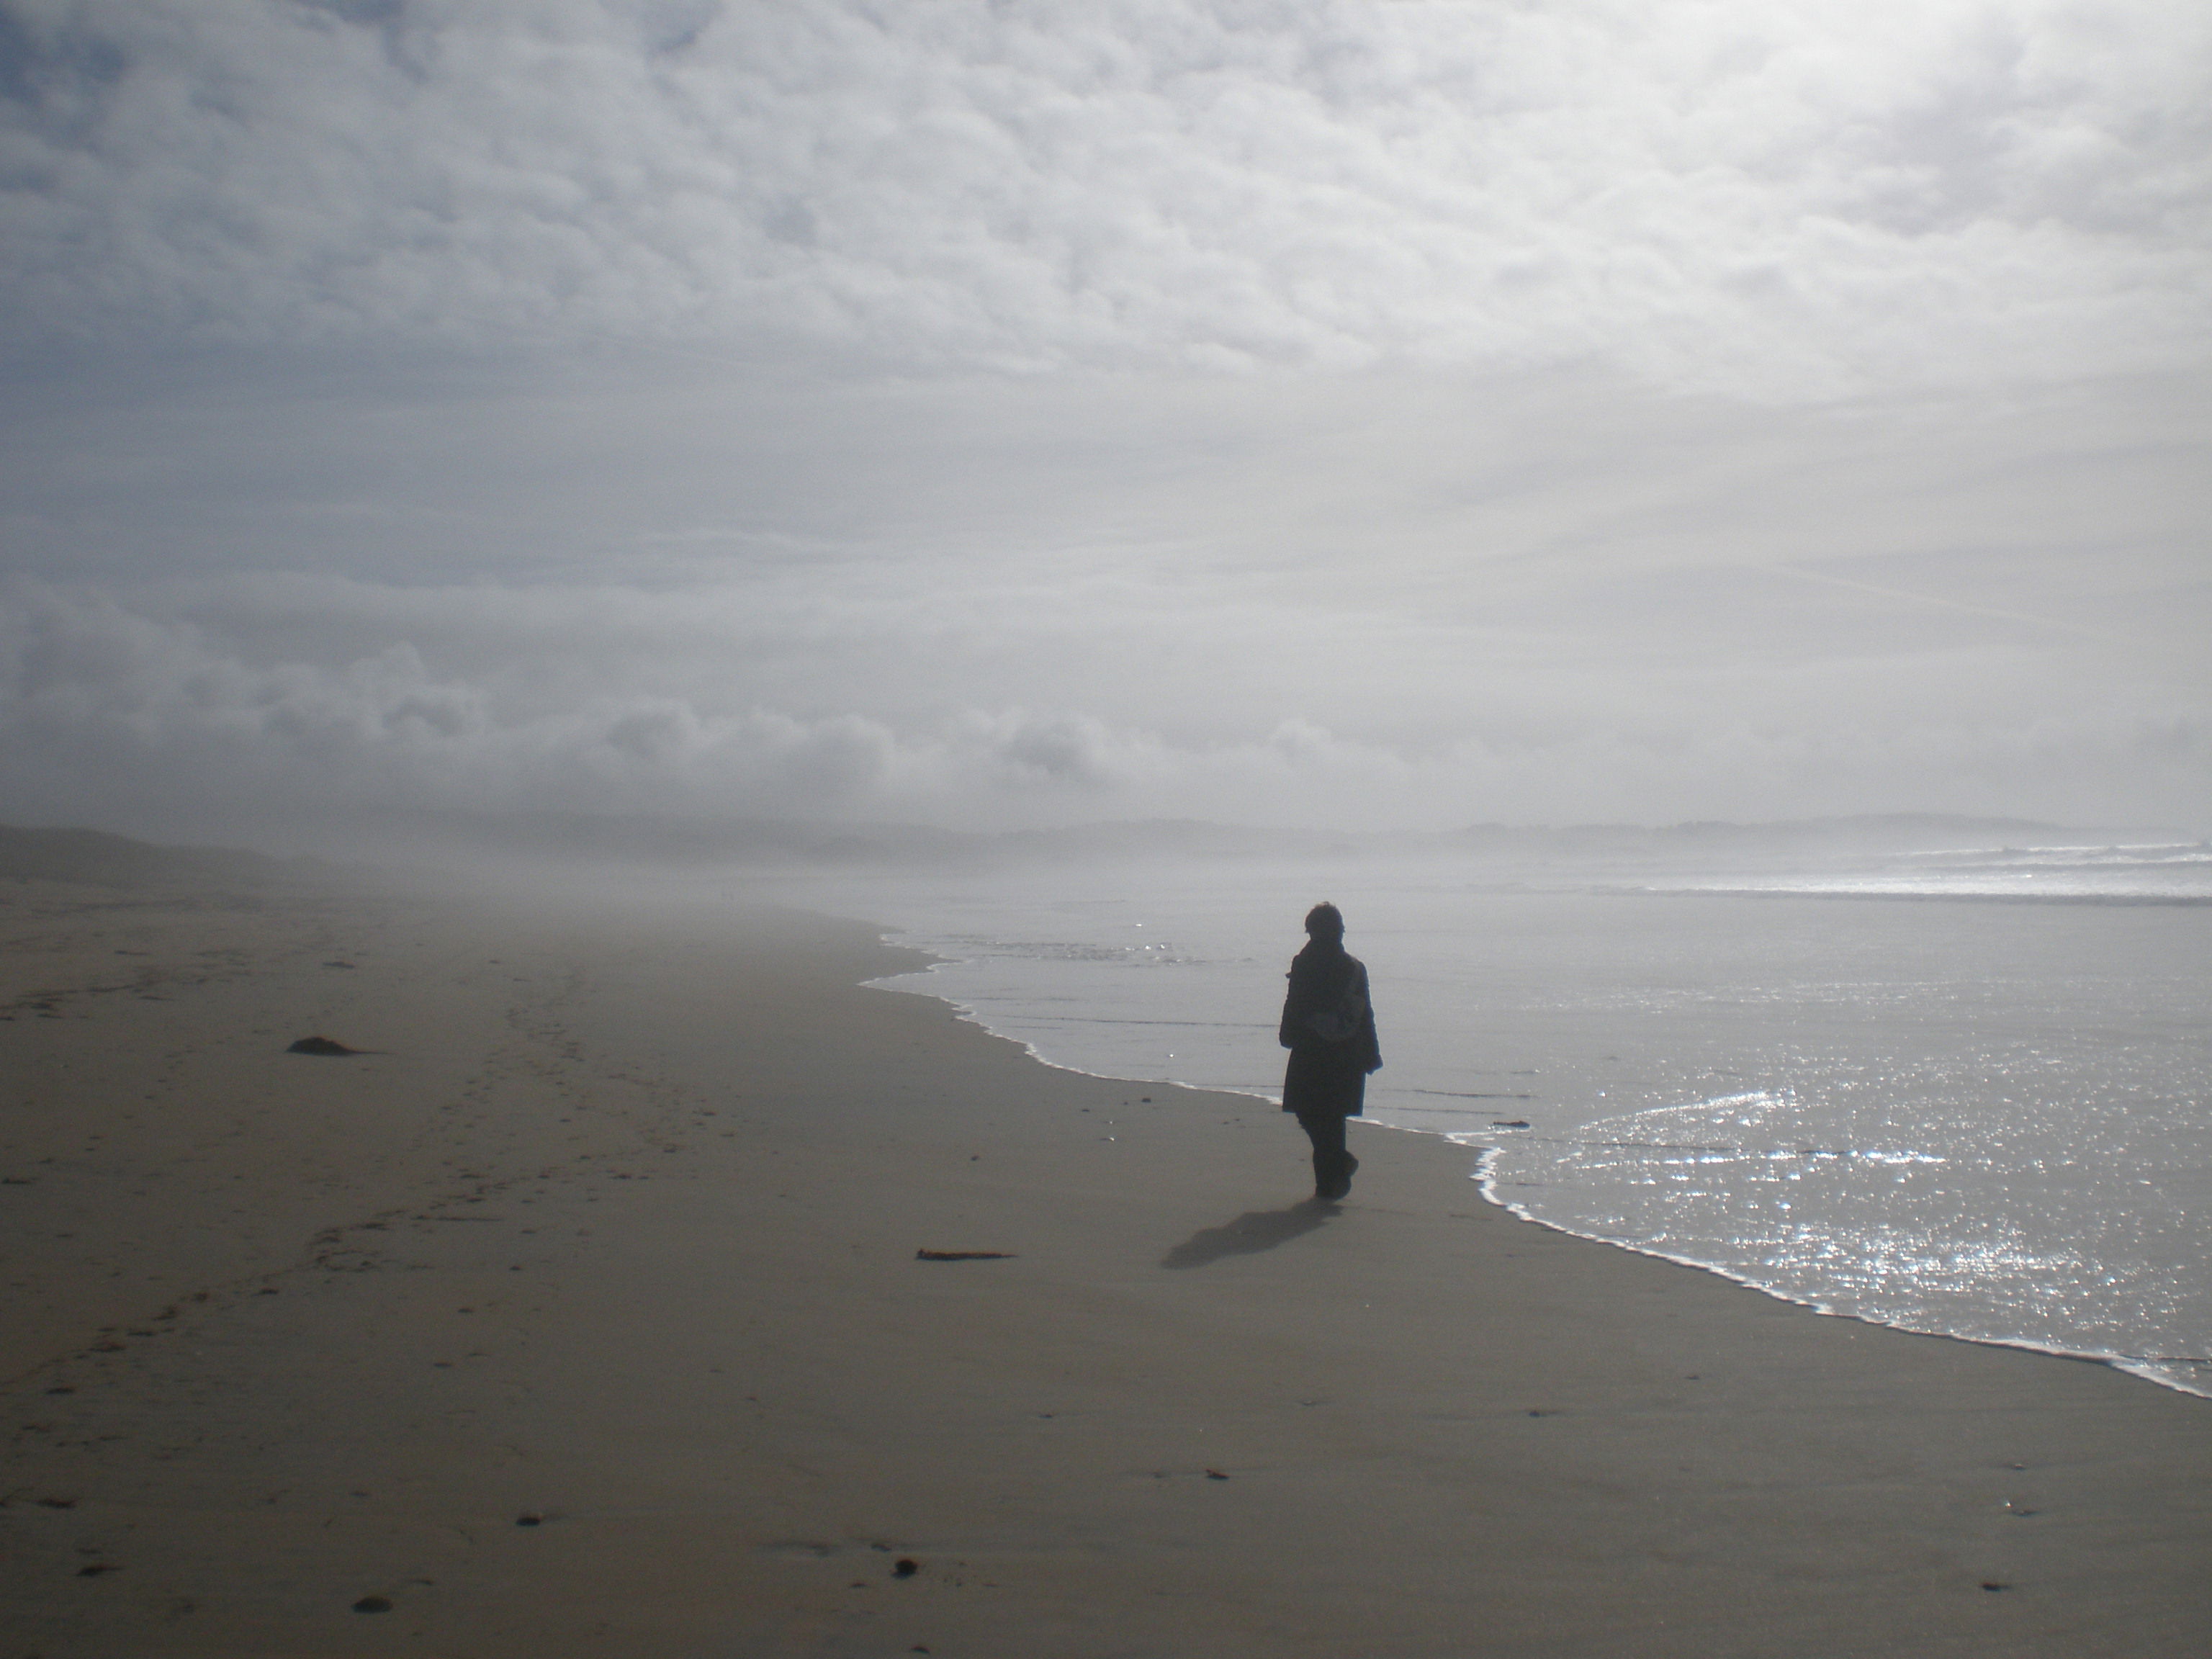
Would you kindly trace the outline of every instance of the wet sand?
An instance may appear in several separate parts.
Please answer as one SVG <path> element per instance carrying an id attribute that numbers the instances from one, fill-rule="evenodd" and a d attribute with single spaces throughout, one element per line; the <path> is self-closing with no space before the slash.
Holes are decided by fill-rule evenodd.
<path id="1" fill-rule="evenodd" d="M 1342 1207 L 1308 1204 L 1303 1137 L 1262 1102 L 1054 1072 L 923 999 L 857 986 L 901 963 L 861 926 L 762 912 L 687 916 L 374 893 L 0 884 L 0 1371 L 9 1463 L 0 1489 L 0 1656 L 2196 1656 L 2212 1650 L 2212 1407 L 2100 1366 L 1827 1320 L 1714 1278 L 1522 1224 L 1480 1200 L 1464 1149 L 1384 1130 L 1356 1130 L 1358 1188 Z M 287 1053 L 311 1036 L 362 1053 Z"/>

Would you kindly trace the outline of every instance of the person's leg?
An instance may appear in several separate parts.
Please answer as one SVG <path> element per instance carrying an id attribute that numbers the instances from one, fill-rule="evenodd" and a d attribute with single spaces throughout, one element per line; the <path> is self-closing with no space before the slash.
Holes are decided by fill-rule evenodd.
<path id="1" fill-rule="evenodd" d="M 1312 1143 L 1316 1197 L 1327 1198 L 1341 1197 L 1348 1189 L 1350 1166 L 1345 1143 L 1345 1117 L 1335 1113 L 1298 1114 L 1298 1121 Z"/>
<path id="2" fill-rule="evenodd" d="M 1324 1135 L 1320 1117 L 1299 1112 L 1296 1120 L 1310 1140 L 1317 1197 L 1325 1183 L 1323 1167 L 1324 1157 Z"/>
<path id="3" fill-rule="evenodd" d="M 1349 1194 L 1352 1178 L 1358 1169 L 1358 1161 L 1345 1146 L 1346 1124 L 1350 1115 L 1360 1115 L 1364 1108 L 1364 1097 L 1366 1078 L 1363 1073 L 1353 1079 L 1350 1092 L 1347 1116 L 1340 1118 L 1336 1126 L 1336 1142 L 1341 1155 L 1339 1180 L 1334 1195 L 1340 1198 Z"/>
<path id="4" fill-rule="evenodd" d="M 1329 1199 L 1341 1199 L 1348 1195 L 1358 1163 L 1346 1146 L 1346 1117 L 1340 1115 L 1334 1116 L 1328 1127 L 1331 1175 L 1322 1194 Z"/>

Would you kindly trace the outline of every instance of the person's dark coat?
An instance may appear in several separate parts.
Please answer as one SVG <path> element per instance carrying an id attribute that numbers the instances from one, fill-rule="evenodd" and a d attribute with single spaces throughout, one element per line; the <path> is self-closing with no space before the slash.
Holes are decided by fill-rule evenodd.
<path id="1" fill-rule="evenodd" d="M 1284 1085 L 1283 1110 L 1303 1116 L 1357 1115 L 1363 1114 L 1365 1077 L 1382 1065 L 1366 968 L 1336 940 L 1314 939 L 1294 957 L 1278 1039 L 1290 1052 Z"/>

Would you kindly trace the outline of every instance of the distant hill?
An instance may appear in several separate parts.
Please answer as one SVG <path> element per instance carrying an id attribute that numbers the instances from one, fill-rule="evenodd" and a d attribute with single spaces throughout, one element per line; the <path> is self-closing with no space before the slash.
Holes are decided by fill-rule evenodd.
<path id="1" fill-rule="evenodd" d="M 2078 829 L 2029 819 L 1925 813 L 1897 813 L 1763 822 L 1693 821 L 1653 828 L 1634 825 L 1518 826 L 1492 824 L 1471 826 L 1448 837 L 1469 850 L 1529 854 L 1688 855 L 1896 852 L 2008 846 L 2144 835 L 2179 836 L 2181 831 Z"/>
<path id="2" fill-rule="evenodd" d="M 1695 820 L 1650 828 L 1632 825 L 1626 832 L 1633 836 L 1668 839 L 1852 839 L 1917 844 L 1928 839 L 1987 839 L 1992 837 L 2075 833 L 2063 826 L 2044 821 L 2021 818 L 1930 813 L 1891 813 L 1838 816 L 1807 819 L 1765 821 Z M 1598 832 L 1607 826 L 1570 826 L 1569 833 Z"/>
<path id="3" fill-rule="evenodd" d="M 0 825 L 0 880 L 40 879 L 125 888 L 185 885 L 251 888 L 266 887 L 331 871 L 331 867 L 313 860 L 282 860 L 241 849 L 164 847 L 91 830 L 70 828 L 28 829 Z"/>
<path id="4" fill-rule="evenodd" d="M 1127 820 L 1001 832 L 955 830 L 908 824 L 514 812 L 495 814 L 392 816 L 359 828 L 364 844 L 425 860 L 636 864 L 660 868 L 973 870 L 1161 860 L 1331 862 L 1375 858 L 1460 859 L 1517 865 L 1603 863 L 1625 867 L 1679 866 L 1716 861 L 1735 866 L 1775 859 L 1841 858 L 1906 852 L 2146 838 L 2195 839 L 2179 831 L 2074 829 L 2035 820 L 1931 814 L 1889 814 L 1762 823 L 1694 822 L 1656 827 L 1626 824 L 1544 826 L 1483 824 L 1443 832 L 1346 832 L 1242 826 L 1190 819 Z"/>
<path id="5" fill-rule="evenodd" d="M 1754 867 L 1802 860 L 1844 861 L 1903 853 L 2150 840 L 2195 841 L 2195 834 L 2172 830 L 2071 828 L 2033 820 L 1929 814 L 1890 814 L 1763 823 L 1694 822 L 1657 827 L 1622 824 L 1544 826 L 1484 824 L 1444 832 L 1340 832 L 1235 826 L 1188 819 L 1116 821 L 1036 830 L 977 833 L 910 825 L 545 813 L 390 815 L 356 827 L 356 850 L 424 866 L 447 865 L 483 871 L 626 866 L 666 871 L 898 870 L 955 872 L 1164 861 L 1307 863 L 1389 859 L 1466 860 L 1492 871 L 1606 867 L 1622 872 Z M 161 847 L 91 830 L 0 828 L 0 879 L 27 877 L 125 886 L 198 884 L 242 888 L 337 877 L 346 867 L 234 849 Z"/>

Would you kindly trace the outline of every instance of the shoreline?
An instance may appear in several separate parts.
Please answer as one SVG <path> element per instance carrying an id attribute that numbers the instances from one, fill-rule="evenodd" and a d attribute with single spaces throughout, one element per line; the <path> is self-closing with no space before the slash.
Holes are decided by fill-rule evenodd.
<path id="1" fill-rule="evenodd" d="M 1753 1270 L 1575 1227 L 1536 1213 L 1530 1206 L 1503 1196 L 1497 1180 L 1497 1162 L 1515 1150 L 1511 1144 L 1481 1138 L 1481 1131 L 1436 1129 L 1370 1115 L 1357 1121 L 1446 1141 L 1477 1153 L 1473 1178 L 1485 1200 L 1519 1220 L 1573 1237 L 1715 1275 L 1729 1283 L 1828 1318 L 1849 1320 L 1876 1328 L 2109 1366 L 2122 1373 L 2191 1398 L 2212 1400 L 2212 1358 L 2076 1346 L 2027 1336 L 2000 1336 L 1931 1324 L 1917 1324 L 1838 1307 L 1812 1291 L 1785 1289 L 1754 1277 Z M 1229 1093 L 1279 1106 L 1280 1095 L 1166 1077 L 1143 1079 L 1091 1068 L 1053 1056 L 1014 1030 L 999 1030 L 987 1015 L 945 991 L 931 989 L 927 969 L 940 964 L 967 965 L 967 958 L 930 955 L 921 970 L 872 982 L 883 988 L 941 1001 L 964 1021 L 1000 1039 L 1015 1043 L 1039 1064 L 1075 1074 L 1131 1084 Z M 1899 895 L 1719 889 L 1722 896 L 1790 897 L 1893 897 Z M 1706 890 L 1635 889 L 1637 894 L 1705 896 Z M 878 937 L 899 948 L 898 936 L 906 930 L 884 927 Z M 1987 897 L 1995 896 L 1925 894 L 1913 897 Z"/>
<path id="2" fill-rule="evenodd" d="M 1476 1154 L 1474 1170 L 1468 1175 L 1483 1200 L 1522 1223 L 1589 1243 L 1621 1250 L 1692 1271 L 1711 1274 L 1725 1282 L 1817 1316 L 1914 1335 L 2105 1366 L 2140 1381 L 2188 1397 L 2212 1401 L 2212 1391 L 2191 1388 L 2136 1364 L 2177 1363 L 2160 1356 L 2138 1356 L 2077 1350 L 2026 1340 L 1978 1336 L 1890 1322 L 1838 1310 L 1814 1300 L 1792 1296 L 1717 1265 L 1627 1241 L 1577 1231 L 1545 1218 L 1497 1194 L 1493 1163 L 1500 1147 L 1472 1138 L 1473 1132 L 1443 1132 L 1364 1116 L 1352 1121 L 1357 1126 L 1443 1142 Z M 1149 1079 L 1122 1078 L 1052 1058 L 1024 1038 L 996 1030 L 974 1010 L 939 994 L 891 985 L 892 975 L 864 984 L 944 1003 L 959 1019 L 997 1040 L 1015 1044 L 1030 1060 L 1049 1069 L 1121 1085 L 1170 1088 L 1198 1094 L 1222 1094 L 1252 1099 L 1279 1109 L 1279 1098 L 1253 1091 L 1213 1088 L 1175 1079 Z M 878 936 L 893 949 L 917 950 L 897 943 L 892 929 L 881 929 Z M 923 951 L 932 963 L 945 959 Z"/>
<path id="3" fill-rule="evenodd" d="M 2142 1382 L 2190 1398 L 2212 1401 L 2212 1393 L 2190 1388 L 2130 1364 L 2182 1363 L 2163 1356 L 2136 1356 L 2075 1350 L 2018 1339 L 1976 1336 L 1940 1329 L 1927 1329 L 1838 1310 L 1816 1301 L 1793 1297 L 1715 1265 L 1626 1241 L 1580 1232 L 1533 1214 L 1522 1206 L 1492 1195 L 1488 1173 L 1490 1147 L 1483 1147 L 1476 1177 L 1486 1200 L 1522 1222 L 1582 1241 L 1641 1255 L 1684 1269 L 1711 1274 L 1723 1281 L 1824 1318 L 1847 1321 L 1873 1328 L 1972 1346 L 2014 1351 L 2057 1359 L 2104 1366 Z M 1433 1133 L 1410 1128 L 1406 1133 L 1421 1134 Z"/>
<path id="4" fill-rule="evenodd" d="M 0 1655 L 576 1654 L 1511 1655 L 2195 1655 L 2212 1641 L 2212 1419 L 2197 1400 L 2112 1369 L 1843 1319 L 1474 1203 L 1460 1147 L 1417 1131 L 1376 1137 L 1350 1203 L 1303 1202 L 1304 1146 L 1272 1103 L 1049 1067 L 927 995 L 866 987 L 898 952 L 858 923 L 355 895 L 257 902 L 52 890 L 4 911 L 16 962 L 35 963 L 0 1037 L 32 1114 L 9 1123 L 7 1186 L 9 1238 L 10 1467 L 0 1520 L 15 1571 L 0 1596 Z M 339 1060 L 283 1054 L 307 1034 L 364 1051 Z"/>

